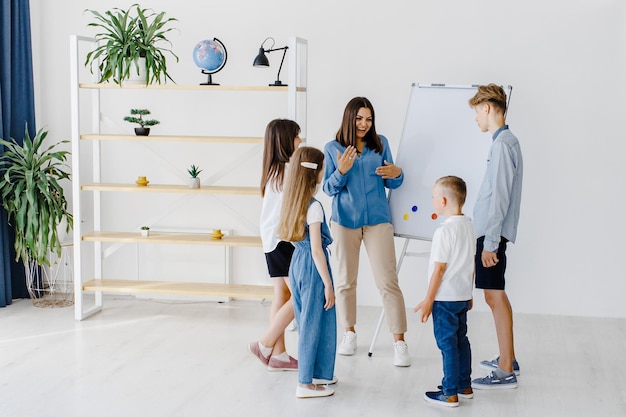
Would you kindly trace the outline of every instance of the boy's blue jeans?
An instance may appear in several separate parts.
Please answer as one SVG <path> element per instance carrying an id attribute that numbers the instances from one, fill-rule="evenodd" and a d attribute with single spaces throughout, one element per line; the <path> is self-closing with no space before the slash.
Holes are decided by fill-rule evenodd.
<path id="1" fill-rule="evenodd" d="M 435 338 L 442 355 L 444 376 L 442 382 L 443 394 L 447 396 L 454 395 L 471 386 L 471 349 L 469 340 L 467 336 L 467 312 L 470 306 L 470 301 L 434 301 L 432 309 L 433 325 Z"/>

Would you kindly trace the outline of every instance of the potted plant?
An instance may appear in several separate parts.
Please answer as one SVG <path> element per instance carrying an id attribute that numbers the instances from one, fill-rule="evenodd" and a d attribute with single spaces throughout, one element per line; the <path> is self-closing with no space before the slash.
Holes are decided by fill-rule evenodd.
<path id="1" fill-rule="evenodd" d="M 192 164 L 190 168 L 188 170 L 190 177 L 189 187 L 192 188 L 200 188 L 200 178 L 198 178 L 198 176 L 202 171 L 201 169 L 193 164 Z"/>
<path id="2" fill-rule="evenodd" d="M 171 54 L 178 61 L 178 57 L 169 47 L 171 43 L 166 36 L 174 28 L 166 26 L 178 19 L 165 17 L 165 12 L 158 13 L 151 9 L 143 9 L 137 4 L 133 4 L 126 10 L 115 8 L 103 13 L 89 9 L 85 10 L 93 15 L 95 21 L 87 25 L 102 30 L 94 36 L 99 45 L 87 54 L 85 66 L 89 65 L 90 70 L 93 74 L 93 67 L 95 63 L 99 71 L 99 83 L 111 80 L 120 85 L 134 74 L 141 77 L 141 81 L 147 85 L 156 82 L 160 84 L 162 79 L 173 81 L 167 70 L 166 53 Z"/>
<path id="3" fill-rule="evenodd" d="M 73 217 L 68 211 L 68 204 L 60 181 L 70 180 L 69 167 L 66 162 L 69 152 L 56 149 L 58 146 L 70 142 L 65 139 L 44 149 L 43 144 L 48 132 L 40 129 L 32 140 L 26 127 L 23 145 L 18 144 L 13 138 L 9 141 L 0 138 L 0 145 L 4 145 L 4 152 L 0 158 L 0 166 L 2 173 L 0 180 L 0 193 L 2 197 L 2 204 L 8 214 L 8 219 L 15 229 L 15 241 L 16 261 L 21 260 L 25 267 L 28 290 L 35 305 L 70 305 L 73 301 L 73 293 L 60 294 L 55 287 L 55 283 L 50 281 L 44 266 L 50 266 L 49 253 L 53 253 L 60 258 L 62 254 L 62 248 L 59 236 L 59 225 L 65 221 L 65 233 L 69 232 L 73 224 Z M 60 296 L 64 304 L 58 304 Z"/>
<path id="4" fill-rule="evenodd" d="M 151 112 L 147 109 L 130 109 L 131 116 L 124 117 L 124 120 L 131 123 L 136 123 L 140 125 L 140 127 L 134 129 L 136 135 L 141 136 L 148 136 L 150 132 L 150 128 L 145 126 L 153 126 L 161 123 L 157 120 L 153 119 L 143 119 L 143 116 L 149 115 Z"/>
<path id="5" fill-rule="evenodd" d="M 142 226 L 141 229 L 141 234 L 143 237 L 147 237 L 149 236 L 150 228 L 147 226 Z"/>

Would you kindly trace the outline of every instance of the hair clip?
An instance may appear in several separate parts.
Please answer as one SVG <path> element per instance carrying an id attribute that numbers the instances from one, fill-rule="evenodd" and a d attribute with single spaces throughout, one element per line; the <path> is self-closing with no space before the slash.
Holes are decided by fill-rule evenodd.
<path id="1" fill-rule="evenodd" d="M 314 170 L 318 168 L 318 164 L 317 163 L 309 162 L 302 162 L 299 164 L 303 167 L 311 169 L 315 169 Z"/>

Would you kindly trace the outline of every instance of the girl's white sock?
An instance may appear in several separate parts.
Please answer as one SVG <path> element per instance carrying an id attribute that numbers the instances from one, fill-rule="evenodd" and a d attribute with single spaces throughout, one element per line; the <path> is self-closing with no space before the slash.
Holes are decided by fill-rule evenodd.
<path id="1" fill-rule="evenodd" d="M 260 342 L 258 342 L 258 346 L 259 346 L 261 352 L 265 358 L 268 358 L 270 355 L 272 351 L 272 347 L 266 347 Z"/>

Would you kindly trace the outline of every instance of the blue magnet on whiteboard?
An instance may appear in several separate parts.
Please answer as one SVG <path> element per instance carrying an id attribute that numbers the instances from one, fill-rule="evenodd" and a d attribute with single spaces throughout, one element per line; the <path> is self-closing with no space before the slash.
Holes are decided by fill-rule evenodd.
<path id="1" fill-rule="evenodd" d="M 418 211 L 418 207 L 417 206 L 413 206 L 412 209 L 413 212 L 417 212 Z"/>

